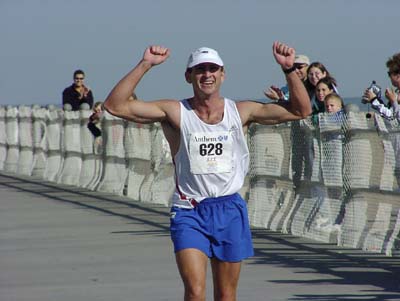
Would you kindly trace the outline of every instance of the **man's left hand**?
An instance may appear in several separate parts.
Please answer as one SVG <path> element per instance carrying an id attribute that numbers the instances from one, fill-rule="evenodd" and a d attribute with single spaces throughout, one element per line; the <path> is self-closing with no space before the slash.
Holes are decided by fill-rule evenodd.
<path id="1" fill-rule="evenodd" d="M 273 54 L 277 63 L 285 70 L 290 68 L 293 67 L 295 56 L 295 49 L 290 47 L 287 45 L 283 43 L 276 41 L 273 44 Z"/>

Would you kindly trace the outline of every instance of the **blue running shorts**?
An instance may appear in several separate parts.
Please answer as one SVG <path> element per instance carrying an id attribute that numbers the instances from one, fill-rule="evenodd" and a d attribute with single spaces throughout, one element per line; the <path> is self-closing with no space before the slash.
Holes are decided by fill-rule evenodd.
<path id="1" fill-rule="evenodd" d="M 175 253 L 186 248 L 194 248 L 203 252 L 210 258 L 215 257 L 221 261 L 230 262 L 237 262 L 254 255 L 253 247 L 246 203 L 237 192 L 236 194 L 214 198 L 206 198 L 199 203 L 192 209 L 173 207 L 171 209 L 170 229 Z"/>

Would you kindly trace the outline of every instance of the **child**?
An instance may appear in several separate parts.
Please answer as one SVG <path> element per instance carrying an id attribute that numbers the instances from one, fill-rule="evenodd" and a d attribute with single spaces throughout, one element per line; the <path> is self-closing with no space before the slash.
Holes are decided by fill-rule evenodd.
<path id="1" fill-rule="evenodd" d="M 318 81 L 318 82 L 315 87 L 315 96 L 312 100 L 312 121 L 314 125 L 318 125 L 318 114 L 320 113 L 324 113 L 325 111 L 325 107 L 324 100 L 326 96 L 332 93 L 337 91 L 336 86 L 336 81 L 333 77 L 327 76 L 322 78 Z"/>
<path id="2" fill-rule="evenodd" d="M 344 105 L 343 99 L 337 94 L 336 93 L 332 93 L 328 95 L 327 95 L 324 100 L 325 107 L 325 111 L 329 113 L 337 113 L 341 111 L 343 111 Z"/>
<path id="3" fill-rule="evenodd" d="M 327 96 L 328 95 L 332 93 L 337 93 L 336 85 L 336 81 L 334 78 L 330 77 L 325 77 L 321 79 L 320 79 L 317 84 L 315 90 L 315 99 L 313 105 L 313 114 L 316 114 L 325 112 L 325 106 L 324 101 Z"/>
<path id="4" fill-rule="evenodd" d="M 101 136 L 101 130 L 99 126 L 99 122 L 103 112 L 102 105 L 103 103 L 99 101 L 100 102 L 96 102 L 93 107 L 93 112 L 91 116 L 89 117 L 89 121 L 87 126 L 95 138 Z"/>
<path id="5" fill-rule="evenodd" d="M 342 98 L 336 93 L 331 93 L 325 97 L 324 103 L 326 112 L 331 114 L 330 120 L 334 122 L 343 122 L 344 120 L 344 102 Z"/>

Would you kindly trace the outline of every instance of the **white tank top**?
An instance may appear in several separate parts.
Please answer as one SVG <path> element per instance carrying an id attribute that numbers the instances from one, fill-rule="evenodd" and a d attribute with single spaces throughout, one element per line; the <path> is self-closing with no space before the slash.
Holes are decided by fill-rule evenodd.
<path id="1" fill-rule="evenodd" d="M 190 105 L 187 99 L 181 101 L 180 126 L 180 144 L 179 149 L 174 158 L 176 181 L 176 190 L 173 196 L 172 205 L 185 208 L 193 208 L 193 201 L 200 202 L 206 198 L 230 195 L 239 191 L 243 185 L 248 170 L 249 160 L 249 153 L 240 118 L 235 102 L 225 97 L 223 120 L 217 124 L 207 124 L 198 117 Z"/>

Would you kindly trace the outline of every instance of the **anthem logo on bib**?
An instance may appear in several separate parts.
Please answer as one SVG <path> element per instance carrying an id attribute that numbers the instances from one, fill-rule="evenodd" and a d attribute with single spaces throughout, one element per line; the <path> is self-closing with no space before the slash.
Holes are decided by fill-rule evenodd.
<path id="1" fill-rule="evenodd" d="M 192 133 L 192 134 L 189 140 L 189 147 L 191 171 L 194 174 L 227 173 L 232 171 L 232 138 L 229 132 L 203 132 L 201 133 Z"/>

